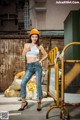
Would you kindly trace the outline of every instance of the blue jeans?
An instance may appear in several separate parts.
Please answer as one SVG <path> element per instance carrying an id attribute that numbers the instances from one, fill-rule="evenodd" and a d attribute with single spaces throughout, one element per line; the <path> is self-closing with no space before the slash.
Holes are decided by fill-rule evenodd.
<path id="1" fill-rule="evenodd" d="M 29 63 L 27 65 L 27 71 L 26 71 L 23 79 L 21 85 L 21 89 L 20 96 L 23 98 L 27 97 L 26 96 L 26 85 L 34 73 L 36 76 L 37 90 L 37 98 L 38 100 L 42 98 L 43 94 L 42 93 L 41 78 L 42 80 L 42 68 L 38 60 L 37 62 Z"/>

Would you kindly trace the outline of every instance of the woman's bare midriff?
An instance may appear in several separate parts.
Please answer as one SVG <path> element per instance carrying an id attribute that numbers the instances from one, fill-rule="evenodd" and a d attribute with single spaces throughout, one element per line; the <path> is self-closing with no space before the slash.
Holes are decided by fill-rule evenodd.
<path id="1" fill-rule="evenodd" d="M 27 57 L 27 63 L 30 63 L 35 62 L 40 60 L 36 57 Z"/>

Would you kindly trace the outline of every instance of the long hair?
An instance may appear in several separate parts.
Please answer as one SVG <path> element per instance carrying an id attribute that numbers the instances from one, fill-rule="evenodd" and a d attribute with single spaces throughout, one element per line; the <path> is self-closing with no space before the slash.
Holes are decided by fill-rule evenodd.
<path id="1" fill-rule="evenodd" d="M 39 38 L 39 34 L 38 37 L 38 38 L 35 44 L 38 46 L 40 46 Z M 31 43 L 32 42 L 31 37 L 30 35 L 29 38 L 29 39 L 27 43 Z"/>

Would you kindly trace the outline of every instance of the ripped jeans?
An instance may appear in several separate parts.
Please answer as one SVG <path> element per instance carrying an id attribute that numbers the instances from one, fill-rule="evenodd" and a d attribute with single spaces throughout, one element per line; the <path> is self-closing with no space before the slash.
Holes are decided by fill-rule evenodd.
<path id="1" fill-rule="evenodd" d="M 25 73 L 24 77 L 22 81 L 21 86 L 20 96 L 23 98 L 25 98 L 27 93 L 26 92 L 26 85 L 34 73 L 36 76 L 37 90 L 37 98 L 38 100 L 42 98 L 43 94 L 42 93 L 41 78 L 42 80 L 42 68 L 39 62 L 40 61 L 35 61 L 37 62 L 27 63 L 27 71 Z"/>

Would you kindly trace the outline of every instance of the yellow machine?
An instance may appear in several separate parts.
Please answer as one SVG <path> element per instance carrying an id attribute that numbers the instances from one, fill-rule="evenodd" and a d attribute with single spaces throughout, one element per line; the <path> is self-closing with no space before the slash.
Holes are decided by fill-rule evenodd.
<path id="1" fill-rule="evenodd" d="M 47 112 L 46 117 L 48 120 L 49 113 L 52 109 L 57 108 L 59 108 L 61 110 L 60 115 L 60 119 L 65 120 L 65 118 L 68 119 L 70 118 L 68 109 L 66 107 L 67 103 L 65 101 L 65 92 L 67 88 L 68 86 L 69 88 L 69 86 L 75 77 L 76 76 L 77 76 L 79 72 L 80 74 L 80 60 L 65 60 L 65 52 L 70 46 L 75 45 L 80 45 L 80 42 L 72 42 L 65 46 L 62 52 L 60 57 L 61 65 L 62 72 L 61 77 L 61 82 L 59 79 L 59 64 L 57 59 L 56 58 L 58 52 L 59 52 L 57 47 L 56 47 L 50 51 L 48 55 L 49 60 L 48 71 L 49 69 L 48 76 L 48 86 L 47 91 L 48 95 L 52 97 L 54 99 L 54 103 L 56 103 L 49 107 L 49 108 Z M 66 73 L 65 70 L 66 72 L 67 68 L 70 68 L 71 67 L 72 67 L 70 71 Z M 75 65 L 73 66 L 71 65 L 69 64 L 72 63 Z M 71 103 L 72 105 L 74 104 L 72 103 Z M 58 85 L 61 84 L 60 86 Z M 66 66 L 67 63 L 67 67 Z M 70 67 L 68 66 L 70 65 Z M 78 91 L 79 93 L 79 90 Z"/>

